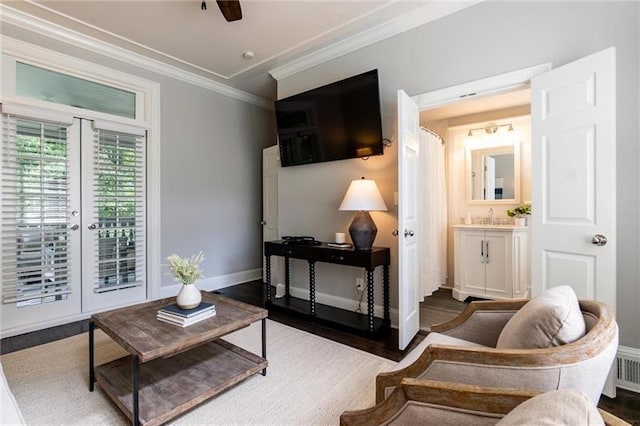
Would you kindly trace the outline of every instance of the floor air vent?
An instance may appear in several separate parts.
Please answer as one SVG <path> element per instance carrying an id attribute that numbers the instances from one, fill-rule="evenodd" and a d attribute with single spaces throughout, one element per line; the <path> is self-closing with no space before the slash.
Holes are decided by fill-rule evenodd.
<path id="1" fill-rule="evenodd" d="M 616 361 L 617 363 L 617 386 L 629 390 L 640 393 L 640 354 L 637 349 L 622 347 L 622 346 L 618 348 Z"/>

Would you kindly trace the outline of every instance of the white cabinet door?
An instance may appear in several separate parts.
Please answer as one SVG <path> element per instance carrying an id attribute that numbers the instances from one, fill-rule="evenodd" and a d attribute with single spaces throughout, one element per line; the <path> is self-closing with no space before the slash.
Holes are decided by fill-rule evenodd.
<path id="1" fill-rule="evenodd" d="M 455 286 L 453 290 L 453 297 L 458 300 L 464 300 L 470 296 L 492 299 L 509 299 L 527 297 L 529 289 L 528 269 L 527 229 L 519 229 L 492 230 L 485 228 L 472 228 L 456 227 L 454 235 L 455 253 Z"/>
<path id="2" fill-rule="evenodd" d="M 512 260 L 513 254 L 511 248 L 512 233 L 508 232 L 498 232 L 486 231 L 484 236 L 486 261 L 485 264 L 485 295 L 498 298 L 512 298 Z"/>
<path id="3" fill-rule="evenodd" d="M 468 231 L 462 231 L 460 240 L 461 244 L 461 257 L 460 261 L 462 274 L 461 281 L 463 291 L 477 293 L 479 292 L 484 293 L 485 289 L 485 273 L 484 240 L 484 231 L 476 231 L 470 230 Z"/>

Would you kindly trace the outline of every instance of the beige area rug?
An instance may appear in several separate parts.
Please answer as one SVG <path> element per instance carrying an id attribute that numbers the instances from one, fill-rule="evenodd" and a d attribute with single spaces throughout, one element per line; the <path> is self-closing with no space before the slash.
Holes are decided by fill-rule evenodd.
<path id="1" fill-rule="evenodd" d="M 179 417 L 170 424 L 216 425 L 337 425 L 342 411 L 373 406 L 375 398 L 375 377 L 377 373 L 392 368 L 393 362 L 272 321 L 267 321 L 267 357 L 269 364 L 266 377 L 258 374 Z M 1 361 L 10 387 L 15 395 L 26 422 L 31 425 L 98 425 L 129 424 L 128 420 L 97 385 L 93 393 L 88 392 L 88 335 L 84 334 L 1 356 Z M 257 354 L 261 351 L 261 323 L 256 324 L 225 337 L 229 341 Z M 101 331 L 96 331 L 96 365 L 125 355 L 124 351 Z"/>

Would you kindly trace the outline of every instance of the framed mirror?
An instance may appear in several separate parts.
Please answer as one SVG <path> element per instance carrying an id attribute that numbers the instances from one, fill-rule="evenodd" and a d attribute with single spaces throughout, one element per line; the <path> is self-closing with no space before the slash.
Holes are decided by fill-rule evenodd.
<path id="1" fill-rule="evenodd" d="M 520 159 L 519 144 L 488 147 L 467 147 L 466 152 L 466 165 L 465 169 L 467 185 L 467 200 L 469 204 L 514 204 L 520 202 Z"/>

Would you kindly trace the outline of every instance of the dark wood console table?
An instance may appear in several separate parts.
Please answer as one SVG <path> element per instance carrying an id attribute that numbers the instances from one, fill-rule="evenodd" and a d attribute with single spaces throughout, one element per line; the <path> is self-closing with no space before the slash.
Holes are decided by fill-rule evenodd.
<path id="1" fill-rule="evenodd" d="M 352 248 L 333 248 L 324 243 L 317 245 L 309 245 L 287 244 L 283 240 L 264 242 L 264 248 L 266 264 L 266 284 L 267 288 L 265 303 L 267 307 L 297 312 L 312 319 L 335 324 L 354 331 L 361 331 L 369 335 L 379 334 L 388 330 L 390 325 L 389 300 L 389 280 L 390 248 L 374 247 L 370 250 L 356 250 Z M 316 303 L 316 275 L 315 268 L 316 262 L 320 262 L 366 268 L 367 315 L 326 306 Z M 309 269 L 309 301 L 295 298 L 290 295 L 290 262 L 291 258 L 307 260 Z M 280 256 L 285 258 L 285 296 L 281 299 L 271 298 L 271 256 Z M 374 317 L 374 269 L 379 266 L 383 266 L 383 319 Z"/>

